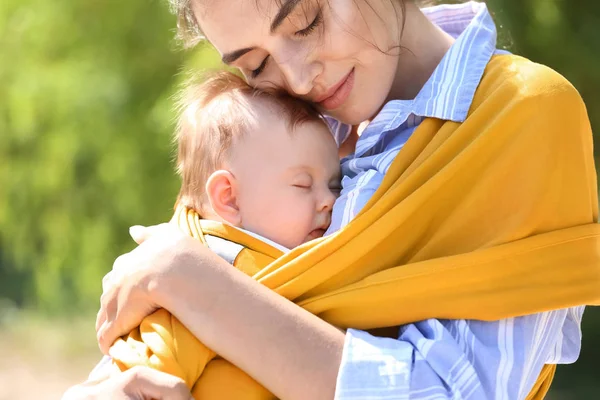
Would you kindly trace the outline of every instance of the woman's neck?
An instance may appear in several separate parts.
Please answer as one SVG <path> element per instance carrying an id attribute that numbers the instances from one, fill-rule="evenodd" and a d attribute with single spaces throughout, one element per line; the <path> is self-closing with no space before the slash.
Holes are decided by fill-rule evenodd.
<path id="1" fill-rule="evenodd" d="M 431 22 L 413 2 L 406 2 L 406 17 L 401 44 L 402 50 L 398 58 L 398 66 L 395 79 L 388 97 L 387 101 L 397 99 L 411 99 L 415 98 L 432 74 L 448 50 L 452 46 L 454 39 Z"/>
<path id="2" fill-rule="evenodd" d="M 352 128 L 350 133 L 344 142 L 339 146 L 338 153 L 340 160 L 345 157 L 353 153 L 354 153 L 357 142 L 359 137 L 357 127 L 358 129 L 358 124 L 352 127 Z"/>

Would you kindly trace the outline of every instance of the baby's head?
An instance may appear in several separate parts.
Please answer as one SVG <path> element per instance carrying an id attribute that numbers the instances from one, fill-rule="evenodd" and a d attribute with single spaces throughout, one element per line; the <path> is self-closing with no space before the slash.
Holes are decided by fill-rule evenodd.
<path id="1" fill-rule="evenodd" d="M 182 95 L 180 103 L 180 115 L 177 130 L 178 156 L 177 167 L 183 183 L 176 203 L 195 209 L 203 218 L 218 220 L 256 233 L 289 248 L 323 235 L 330 223 L 332 207 L 340 188 L 340 170 L 337 147 L 325 122 L 309 105 L 283 94 L 266 92 L 252 88 L 242 79 L 230 73 L 224 72 L 212 76 L 200 84 L 189 85 Z"/>

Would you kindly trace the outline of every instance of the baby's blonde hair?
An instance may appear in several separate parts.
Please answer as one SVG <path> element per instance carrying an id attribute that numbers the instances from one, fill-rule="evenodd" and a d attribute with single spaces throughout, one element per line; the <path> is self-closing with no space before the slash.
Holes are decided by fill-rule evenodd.
<path id="1" fill-rule="evenodd" d="M 181 92 L 177 103 L 179 116 L 175 134 L 175 140 L 177 144 L 177 171 L 181 178 L 181 188 L 175 206 L 182 205 L 193 209 L 201 215 L 205 212 L 204 208 L 207 203 L 205 185 L 211 174 L 221 168 L 234 142 L 246 132 L 249 126 L 249 121 L 253 118 L 256 102 L 261 101 L 266 104 L 287 120 L 288 126 L 292 130 L 299 124 L 311 121 L 324 123 L 319 113 L 309 104 L 281 92 L 271 92 L 254 88 L 249 85 L 241 78 L 230 72 L 217 72 L 207 77 L 203 75 L 201 83 L 188 83 Z"/>

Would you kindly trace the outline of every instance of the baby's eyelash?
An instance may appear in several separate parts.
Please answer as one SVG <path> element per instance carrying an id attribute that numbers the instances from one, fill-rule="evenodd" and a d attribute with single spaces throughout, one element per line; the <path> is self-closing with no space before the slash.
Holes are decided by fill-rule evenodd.
<path id="1" fill-rule="evenodd" d="M 294 184 L 296 185 L 292 185 L 295 187 L 305 189 L 309 189 L 313 186 L 312 185 L 306 184 Z"/>

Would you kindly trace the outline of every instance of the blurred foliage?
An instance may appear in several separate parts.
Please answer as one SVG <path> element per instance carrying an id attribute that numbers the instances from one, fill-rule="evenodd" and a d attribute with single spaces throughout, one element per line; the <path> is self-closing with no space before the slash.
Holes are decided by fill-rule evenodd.
<path id="1" fill-rule="evenodd" d="M 172 172 L 170 135 L 172 120 L 170 96 L 176 88 L 183 66 L 190 65 L 197 68 L 216 65 L 216 58 L 207 47 L 188 54 L 175 50 L 173 39 L 173 16 L 169 13 L 166 1 L 146 1 L 94 0 L 81 2 L 28 0 L 0 2 L 0 155 L 3 161 L 0 165 L 0 293 L 23 305 L 33 306 L 51 312 L 96 306 L 102 278 L 116 256 L 132 248 L 126 229 L 134 223 L 150 224 L 168 219 L 178 183 Z"/>
<path id="2" fill-rule="evenodd" d="M 89 0 L 78 2 L 70 0 L 2 0 L 0 4 L 0 199 L 0 317 L 7 301 L 19 307 L 32 308 L 51 315 L 83 310 L 90 312 L 97 307 L 102 277 L 111 267 L 114 257 L 134 247 L 126 232 L 129 225 L 158 223 L 169 218 L 179 182 L 172 171 L 170 137 L 173 124 L 171 97 L 187 71 L 219 66 L 214 50 L 206 45 L 184 53 L 173 40 L 174 17 L 168 13 L 167 0 Z M 580 91 L 587 104 L 593 127 L 600 127 L 600 2 L 580 0 L 487 0 L 500 28 L 500 44 L 512 51 L 552 67 L 567 77 Z M 562 369 L 554 393 L 569 389 L 568 399 L 581 392 L 582 399 L 597 386 L 590 364 L 600 356 L 600 351 L 589 339 L 600 335 L 600 312 L 592 309 L 584 319 L 585 351 L 576 367 Z"/>

